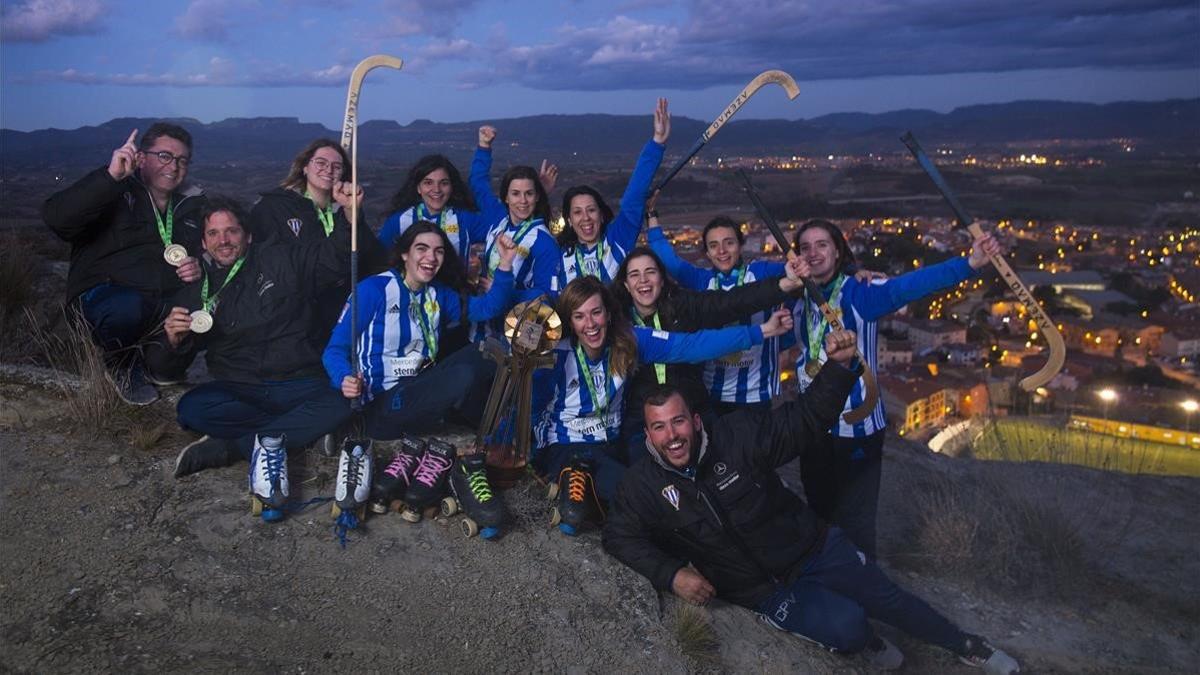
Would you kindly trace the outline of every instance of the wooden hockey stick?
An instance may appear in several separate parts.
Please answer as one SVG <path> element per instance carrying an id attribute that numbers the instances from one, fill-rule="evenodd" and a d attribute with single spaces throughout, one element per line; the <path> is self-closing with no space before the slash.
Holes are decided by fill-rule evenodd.
<path id="1" fill-rule="evenodd" d="M 341 141 L 342 148 L 351 154 L 351 189 L 352 195 L 350 213 L 351 235 L 350 285 L 351 358 L 353 373 L 356 378 L 361 376 L 358 348 L 357 313 L 358 251 L 358 214 L 357 147 L 357 124 L 358 106 L 363 80 L 369 71 L 378 67 L 401 69 L 403 64 L 401 59 L 386 55 L 374 55 L 361 60 L 352 72 L 349 84 Z M 361 396 L 354 403 L 361 405 Z"/>
<path id="2" fill-rule="evenodd" d="M 879 399 L 879 391 L 876 377 L 870 365 L 861 352 L 856 349 L 856 355 L 863 367 L 864 400 L 857 406 L 843 414 L 843 419 L 850 424 L 861 422 L 873 413 Z M 738 173 L 743 181 L 746 191 L 755 207 L 760 218 L 769 229 L 783 252 L 790 251 L 790 246 L 782 230 L 762 201 L 745 171 L 739 169 Z M 818 307 L 826 321 L 835 330 L 843 330 L 844 326 L 836 312 L 832 309 L 819 286 L 809 277 L 802 278 L 807 294 Z M 810 358 L 817 359 L 820 354 L 811 354 Z"/>
<path id="3" fill-rule="evenodd" d="M 1051 318 L 1032 295 L 1028 288 L 1002 256 L 989 256 L 989 260 L 1019 300 L 1032 315 L 1050 349 L 1047 363 L 1037 372 L 1021 380 L 1020 385 L 1025 391 L 1031 391 L 1049 382 L 1061 369 L 1065 363 L 1066 349 L 1062 336 Z M 933 182 L 955 215 L 959 227 L 965 227 L 975 239 L 985 236 L 981 226 L 968 215 L 940 172 L 923 150 L 913 134 L 909 131 L 901 139 Z"/>
<path id="4" fill-rule="evenodd" d="M 784 88 L 789 100 L 794 100 L 799 94 L 799 88 L 792 76 L 781 70 L 768 70 L 755 77 L 713 122 L 693 145 L 686 154 L 673 165 L 664 178 L 651 192 L 661 190 L 700 150 L 749 99 L 756 94 L 759 89 L 768 84 L 776 84 Z"/>

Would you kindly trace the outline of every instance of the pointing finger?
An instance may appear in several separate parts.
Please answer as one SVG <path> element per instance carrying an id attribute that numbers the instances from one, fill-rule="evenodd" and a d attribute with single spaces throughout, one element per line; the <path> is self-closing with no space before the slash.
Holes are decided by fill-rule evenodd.
<path id="1" fill-rule="evenodd" d="M 131 133 L 125 144 L 126 145 L 133 145 L 137 135 L 138 129 L 134 128 Z"/>

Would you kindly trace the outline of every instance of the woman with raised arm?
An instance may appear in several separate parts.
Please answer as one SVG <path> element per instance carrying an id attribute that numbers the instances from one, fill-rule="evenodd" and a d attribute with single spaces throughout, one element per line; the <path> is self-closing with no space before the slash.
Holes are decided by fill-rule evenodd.
<path id="1" fill-rule="evenodd" d="M 866 367 L 877 373 L 877 320 L 915 300 L 973 277 L 978 269 L 988 264 L 988 256 L 1001 253 L 1000 245 L 991 234 L 975 241 L 969 257 L 957 257 L 883 281 L 865 281 L 852 273 L 855 258 L 840 228 L 827 220 L 813 219 L 800 226 L 794 238 L 796 253 L 806 261 L 829 304 L 841 317 L 844 328 L 855 332 Z M 876 558 L 876 519 L 886 421 L 882 401 L 878 401 L 870 417 L 853 425 L 841 418 L 832 430 L 828 456 L 815 453 L 803 458 L 802 475 L 807 501 L 822 518 L 841 526 L 851 541 L 869 558 Z M 796 368 L 800 390 L 806 391 L 825 359 L 822 342 L 831 327 L 811 298 L 795 304 L 794 317 L 796 339 L 800 347 Z M 846 412 L 864 403 L 864 382 L 858 380 L 845 404 Z"/>
<path id="2" fill-rule="evenodd" d="M 596 276 L 606 283 L 612 281 L 619 267 L 639 236 L 650 185 L 662 159 L 666 142 L 670 134 L 670 117 L 666 98 L 659 98 L 653 115 L 653 135 L 641 151 L 620 204 L 620 210 L 615 216 L 598 191 L 588 185 L 572 186 L 563 195 L 562 214 L 568 225 L 558 237 L 561 259 L 554 280 L 553 291 L 558 292 L 577 276 Z"/>
<path id="3" fill-rule="evenodd" d="M 482 279 L 490 279 L 499 263 L 499 252 L 495 243 L 502 234 L 511 238 L 518 249 L 513 261 L 514 276 L 519 300 L 526 300 L 551 291 L 552 280 L 558 263 L 558 247 L 547 226 L 550 215 L 548 193 L 558 169 L 551 167 L 551 173 L 540 175 L 532 166 L 513 166 L 502 175 L 499 198 L 493 190 L 490 180 L 492 161 L 492 145 L 497 135 L 495 127 L 485 125 L 478 130 L 478 142 L 469 179 L 472 192 L 487 231 L 480 273 Z M 474 340 L 503 333 L 499 322 L 493 322 L 489 327 L 478 326 L 472 331 Z M 543 186 L 543 178 L 550 180 L 550 187 Z"/>
<path id="4" fill-rule="evenodd" d="M 620 442 L 625 386 L 638 364 L 699 362 L 754 345 L 791 330 L 791 314 L 781 309 L 760 326 L 739 326 L 688 333 L 676 333 L 632 325 L 609 288 L 596 277 L 584 276 L 570 282 L 558 299 L 557 311 L 564 320 L 565 335 L 556 348 L 554 367 L 535 372 L 535 450 L 531 457 L 534 468 L 557 486 L 551 491 L 560 499 L 556 511 L 561 531 L 572 536 L 591 512 L 602 512 L 601 504 L 611 498 L 625 468 L 626 451 Z"/>

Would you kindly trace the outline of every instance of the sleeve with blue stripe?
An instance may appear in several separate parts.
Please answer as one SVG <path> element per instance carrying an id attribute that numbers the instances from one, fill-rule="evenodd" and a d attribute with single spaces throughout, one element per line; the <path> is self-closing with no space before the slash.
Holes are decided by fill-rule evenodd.
<path id="1" fill-rule="evenodd" d="M 393 213 L 387 218 L 378 234 L 379 243 L 389 252 L 400 235 L 400 223 L 401 217 L 404 212 L 403 210 Z"/>
<path id="2" fill-rule="evenodd" d="M 554 278 L 560 265 L 561 257 L 561 251 L 553 237 L 546 231 L 539 231 L 530 253 L 532 257 L 532 272 L 529 287 L 554 296 L 552 289 Z"/>
<path id="3" fill-rule="evenodd" d="M 651 183 L 663 157 L 665 146 L 650 139 L 643 148 L 621 201 L 620 210 L 606 230 L 606 239 L 615 247 L 627 253 L 633 247 L 641 230 L 645 204 Z"/>
<path id="4" fill-rule="evenodd" d="M 638 344 L 638 360 L 644 363 L 698 363 L 713 359 L 763 343 L 764 339 L 760 325 L 748 326 L 735 326 L 719 329 L 710 329 L 689 333 L 669 332 L 642 327 L 633 327 Z"/>
<path id="5" fill-rule="evenodd" d="M 874 321 L 915 300 L 942 289 L 950 287 L 973 276 L 974 272 L 965 257 L 958 257 L 887 280 L 881 284 L 858 284 L 854 278 L 847 279 L 843 292 L 866 321 Z"/>
<path id="6" fill-rule="evenodd" d="M 654 227 L 647 230 L 647 239 L 650 247 L 654 252 L 662 260 L 667 272 L 686 288 L 701 290 L 707 289 L 713 275 L 712 271 L 699 268 L 678 257 L 661 227 Z"/>
<path id="7" fill-rule="evenodd" d="M 322 354 L 322 362 L 334 389 L 340 389 L 344 378 L 353 374 L 353 366 L 351 360 L 350 305 L 348 301 L 339 319 Z M 368 330 L 372 319 L 386 320 L 386 303 L 383 287 L 374 276 L 359 283 L 356 288 L 358 312 L 357 328 L 361 331 Z"/>
<path id="8" fill-rule="evenodd" d="M 750 263 L 748 267 L 757 279 L 761 279 L 774 276 L 786 276 L 786 266 L 784 262 L 760 260 L 757 260 Z"/>
<path id="9" fill-rule="evenodd" d="M 476 243 L 485 243 L 490 229 L 490 225 L 486 220 L 483 214 L 478 211 L 460 211 L 456 209 L 455 211 L 460 227 L 464 229 L 467 233 L 468 245 Z"/>
<path id="10" fill-rule="evenodd" d="M 473 158 L 471 170 L 469 176 L 469 182 L 472 194 L 480 210 L 483 226 L 484 240 L 491 227 L 503 219 L 506 214 L 506 205 L 494 194 L 491 184 L 490 172 L 492 165 L 492 150 L 477 147 Z"/>

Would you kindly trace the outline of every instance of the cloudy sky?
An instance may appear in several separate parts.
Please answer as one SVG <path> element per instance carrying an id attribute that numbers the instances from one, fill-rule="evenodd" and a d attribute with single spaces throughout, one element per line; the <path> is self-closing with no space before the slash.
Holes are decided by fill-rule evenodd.
<path id="1" fill-rule="evenodd" d="M 805 118 L 832 112 L 927 108 L 942 111 L 969 104 L 1035 98 L 1100 102 L 1200 96 L 1200 1 L 1186 0 L 513 0 L 5 0 L 0 8 L 0 126 L 14 129 L 73 128 L 123 116 L 190 116 L 206 122 L 243 116 L 288 116 L 340 127 L 348 76 L 357 60 L 376 52 L 404 58 L 403 73 L 375 71 L 364 88 L 360 119 L 463 121 L 545 113 L 603 112 L 651 114 L 656 95 L 669 96 L 674 113 L 705 120 L 713 118 L 755 73 L 781 67 L 801 83 L 801 97 L 789 103 L 780 89 L 761 92 L 739 116 Z"/>

